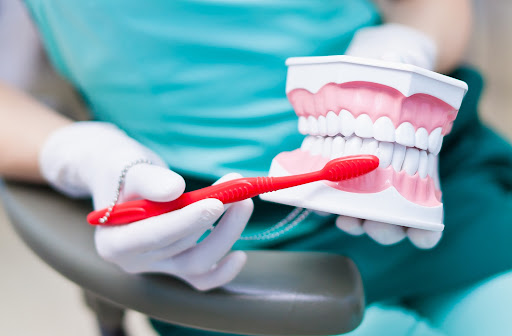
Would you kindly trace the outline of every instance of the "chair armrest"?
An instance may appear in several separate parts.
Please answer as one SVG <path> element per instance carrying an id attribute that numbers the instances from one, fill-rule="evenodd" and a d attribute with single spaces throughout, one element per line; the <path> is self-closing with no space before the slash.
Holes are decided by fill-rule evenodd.
<path id="1" fill-rule="evenodd" d="M 203 329 L 232 333 L 266 335 L 325 335 L 345 333 L 354 329 L 361 322 L 364 306 L 363 290 L 359 273 L 352 261 L 345 257 L 331 254 L 306 252 L 249 251 L 247 265 L 235 280 L 222 288 L 206 292 L 199 292 L 176 279 L 162 275 L 137 275 L 127 274 L 115 266 L 102 260 L 95 251 L 93 239 L 94 228 L 85 222 L 86 215 L 91 209 L 90 202 L 71 200 L 45 187 L 0 181 L 0 196 L 16 231 L 33 251 L 48 264 L 63 275 L 85 289 L 117 305 L 141 312 L 154 318 L 176 324 Z"/>

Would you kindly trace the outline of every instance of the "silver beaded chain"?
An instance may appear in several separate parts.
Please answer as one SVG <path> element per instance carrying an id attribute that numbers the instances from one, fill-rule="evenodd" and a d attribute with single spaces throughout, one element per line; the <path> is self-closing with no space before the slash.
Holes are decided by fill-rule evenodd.
<path id="1" fill-rule="evenodd" d="M 308 209 L 300 208 L 296 208 L 282 220 L 268 229 L 258 233 L 251 235 L 245 236 L 241 236 L 239 240 L 246 241 L 252 241 L 271 240 L 276 238 L 293 229 L 310 215 L 312 211 Z"/>
<path id="2" fill-rule="evenodd" d="M 100 224 L 105 224 L 108 220 L 113 210 L 119 199 L 120 194 L 125 181 L 126 175 L 130 168 L 136 165 L 141 164 L 152 164 L 151 160 L 145 159 L 138 159 L 126 165 L 123 169 L 119 177 L 115 195 L 106 212 L 104 216 L 98 220 Z"/>

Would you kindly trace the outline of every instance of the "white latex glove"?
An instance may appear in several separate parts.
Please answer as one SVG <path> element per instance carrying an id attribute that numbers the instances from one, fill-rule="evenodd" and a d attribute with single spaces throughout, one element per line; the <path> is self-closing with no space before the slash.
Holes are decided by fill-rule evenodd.
<path id="1" fill-rule="evenodd" d="M 357 31 L 345 54 L 347 55 L 361 57 L 384 60 L 415 65 L 430 70 L 435 70 L 437 54 L 437 48 L 434 40 L 422 32 L 407 26 L 398 24 L 389 23 L 378 26 L 363 28 Z"/>
<path id="2" fill-rule="evenodd" d="M 130 273 L 158 272 L 179 277 L 198 289 L 205 290 L 221 286 L 232 280 L 240 271 L 246 260 L 246 254 L 241 251 L 229 252 L 243 230 L 252 212 L 253 202 L 248 200 L 231 205 L 210 235 L 197 245 L 197 241 L 224 213 L 224 205 L 216 199 L 207 199 L 193 204 L 183 209 L 122 226 L 108 227 L 97 227 L 95 234 L 96 248 L 100 256 Z M 141 164 L 133 166 L 126 175 L 124 186 L 119 197 L 120 202 L 137 198 L 144 198 L 155 201 L 170 201 L 181 195 L 186 187 L 183 178 L 167 168 L 164 163 L 156 154 L 129 137 L 115 126 L 107 123 L 93 122 L 79 122 L 63 128 L 53 133 L 43 146 L 40 156 L 40 165 L 43 176 L 56 188 L 73 197 L 92 195 L 95 209 L 107 207 L 112 202 L 122 169 L 131 162 L 141 159 L 150 159 L 153 164 Z M 238 178 L 238 174 L 230 174 L 223 179 Z"/>
<path id="3" fill-rule="evenodd" d="M 360 29 L 355 35 L 347 51 L 346 55 L 391 61 L 415 65 L 430 70 L 435 68 L 437 49 L 434 41 L 423 33 L 407 26 L 396 24 L 386 24 L 378 26 Z M 365 233 L 377 242 L 383 245 L 391 245 L 399 242 L 407 237 L 417 248 L 428 249 L 433 247 L 441 240 L 442 232 L 435 232 L 412 228 L 408 228 L 391 224 L 343 216 L 339 216 L 336 221 L 337 227 L 350 234 L 358 236 Z"/>

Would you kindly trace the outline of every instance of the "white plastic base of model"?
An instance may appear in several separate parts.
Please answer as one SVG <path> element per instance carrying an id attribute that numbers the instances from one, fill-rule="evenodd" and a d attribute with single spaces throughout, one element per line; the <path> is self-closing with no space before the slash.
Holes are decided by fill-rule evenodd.
<path id="1" fill-rule="evenodd" d="M 288 68 L 286 89 L 287 93 L 295 89 L 305 89 L 312 93 L 316 93 L 320 88 L 329 83 L 343 84 L 348 82 L 361 81 L 376 83 L 394 88 L 407 97 L 419 93 L 428 94 L 445 102 L 458 110 L 461 104 L 462 100 L 468 89 L 467 84 L 462 81 L 412 65 L 378 60 L 347 56 L 320 56 L 318 57 L 295 57 L 287 59 L 286 64 Z"/>
<path id="2" fill-rule="evenodd" d="M 382 222 L 433 231 L 443 231 L 444 227 L 443 220 L 443 206 L 431 207 L 420 206 L 407 200 L 393 187 L 377 193 L 354 193 L 346 192 L 332 188 L 321 182 L 312 183 L 260 195 L 262 200 L 336 214 Z M 274 160 L 270 169 L 269 176 L 286 176 L 291 175 Z"/>

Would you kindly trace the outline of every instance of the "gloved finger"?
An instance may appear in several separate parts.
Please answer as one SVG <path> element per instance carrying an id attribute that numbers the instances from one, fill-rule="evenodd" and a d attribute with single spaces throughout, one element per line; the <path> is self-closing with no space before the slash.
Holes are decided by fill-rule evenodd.
<path id="1" fill-rule="evenodd" d="M 347 233 L 355 236 L 359 236 L 361 235 L 365 232 L 362 226 L 363 220 L 358 218 L 351 217 L 345 216 L 338 216 L 336 220 L 336 226 L 341 230 Z"/>
<path id="2" fill-rule="evenodd" d="M 201 242 L 196 246 L 175 257 L 175 263 L 189 274 L 202 274 L 208 270 L 224 256 L 229 252 L 231 248 L 239 238 L 253 211 L 253 201 L 250 199 L 235 203 L 225 212 L 221 220 L 210 234 Z"/>
<path id="3" fill-rule="evenodd" d="M 237 173 L 231 173 L 227 174 L 222 177 L 212 184 L 215 185 L 225 182 L 243 177 L 241 174 Z M 224 206 L 225 210 L 229 209 L 229 207 L 233 204 L 231 203 L 227 204 L 224 204 Z"/>
<path id="4" fill-rule="evenodd" d="M 242 251 L 234 251 L 222 259 L 216 266 L 206 273 L 202 274 L 183 277 L 183 279 L 199 290 L 204 291 L 225 285 L 234 279 L 239 273 L 245 264 L 247 259 L 246 253 Z"/>
<path id="5" fill-rule="evenodd" d="M 198 232 L 185 237 L 178 241 L 162 248 L 155 250 L 149 251 L 143 254 L 143 257 L 149 262 L 162 260 L 171 258 L 189 249 L 197 244 L 197 242 L 210 227 L 204 227 L 198 231 Z"/>
<path id="6" fill-rule="evenodd" d="M 106 259 L 111 260 L 130 253 L 141 253 L 162 248 L 180 240 L 185 237 L 210 227 L 221 216 L 224 211 L 223 203 L 215 199 L 206 199 L 194 203 L 182 209 L 171 212 L 126 225 L 107 227 L 98 226 L 96 230 L 95 239 L 96 247 L 100 255 Z"/>
<path id="7" fill-rule="evenodd" d="M 442 236 L 442 232 L 431 231 L 414 228 L 409 228 L 407 231 L 407 235 L 410 241 L 417 247 L 421 249 L 430 249 L 437 245 L 440 240 Z"/>
<path id="8" fill-rule="evenodd" d="M 164 202 L 173 200 L 179 197 L 185 191 L 185 181 L 180 175 L 166 168 L 154 165 L 146 164 L 140 164 L 132 167 L 127 173 L 120 201 L 125 201 L 137 198 L 142 198 L 158 202 Z"/>
<path id="9" fill-rule="evenodd" d="M 366 233 L 374 240 L 380 244 L 385 245 L 391 245 L 399 242 L 405 238 L 406 234 L 403 227 L 396 225 L 369 220 L 365 220 L 363 224 L 363 228 Z"/>

